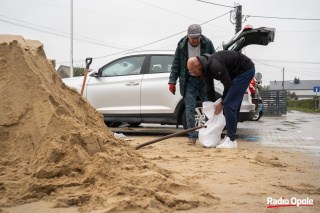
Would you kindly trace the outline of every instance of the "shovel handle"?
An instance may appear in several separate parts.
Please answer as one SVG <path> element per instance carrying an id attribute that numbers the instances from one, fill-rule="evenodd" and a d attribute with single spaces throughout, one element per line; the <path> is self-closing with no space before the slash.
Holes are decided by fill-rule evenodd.
<path id="1" fill-rule="evenodd" d="M 157 142 L 173 137 L 181 135 L 189 132 L 194 131 L 201 128 L 205 128 L 208 126 L 204 125 L 202 125 L 200 126 L 188 129 L 175 133 L 162 137 L 159 138 L 145 143 L 139 145 L 135 147 L 135 150 L 141 149 L 140 148 Z"/>
<path id="2" fill-rule="evenodd" d="M 86 69 L 89 69 L 89 65 L 90 66 L 92 62 L 92 58 L 86 58 Z"/>
<path id="3" fill-rule="evenodd" d="M 86 58 L 86 69 L 83 82 L 82 86 L 81 93 L 80 93 L 82 97 L 84 89 L 87 76 L 89 67 L 92 62 L 92 58 Z"/>

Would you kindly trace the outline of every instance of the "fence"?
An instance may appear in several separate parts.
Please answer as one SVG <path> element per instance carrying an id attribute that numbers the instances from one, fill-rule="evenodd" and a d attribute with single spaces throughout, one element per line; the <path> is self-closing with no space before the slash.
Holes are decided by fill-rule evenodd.
<path id="1" fill-rule="evenodd" d="M 287 105 L 286 101 L 287 97 L 287 91 L 285 90 L 262 90 L 264 91 L 260 91 L 260 95 L 263 100 L 265 109 L 264 112 L 265 115 L 282 115 L 287 113 Z"/>

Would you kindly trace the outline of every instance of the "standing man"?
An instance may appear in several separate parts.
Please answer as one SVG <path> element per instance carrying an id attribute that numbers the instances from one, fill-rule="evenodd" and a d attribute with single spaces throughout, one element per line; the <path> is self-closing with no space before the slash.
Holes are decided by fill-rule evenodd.
<path id="1" fill-rule="evenodd" d="M 223 108 L 224 108 L 226 123 L 227 135 L 216 148 L 237 148 L 236 136 L 237 122 L 240 109 L 244 94 L 254 76 L 255 72 L 254 63 L 246 56 L 236 51 L 220 51 L 211 55 L 207 54 L 198 57 L 190 58 L 187 65 L 189 70 L 196 75 L 202 75 L 205 83 L 209 101 L 215 101 L 215 92 L 213 79 L 219 80 L 224 85 L 224 89 L 222 97 L 222 101 L 216 108 L 215 114 L 220 114 Z"/>
<path id="2" fill-rule="evenodd" d="M 176 90 L 175 84 L 179 77 L 180 88 L 180 92 L 184 99 L 186 111 L 186 119 L 188 128 L 192 128 L 195 127 L 195 114 L 196 102 L 197 94 L 199 94 L 201 101 L 208 101 L 203 80 L 201 78 L 197 78 L 194 74 L 187 69 L 187 62 L 189 58 L 196 57 L 201 55 L 205 53 L 211 54 L 215 52 L 214 47 L 210 39 L 201 34 L 202 33 L 201 26 L 197 24 L 193 24 L 188 27 L 187 35 L 180 40 L 177 46 L 171 70 L 172 70 L 169 79 L 169 89 L 174 95 Z M 189 136 L 189 144 L 195 144 L 198 137 L 196 131 L 188 132 Z"/>

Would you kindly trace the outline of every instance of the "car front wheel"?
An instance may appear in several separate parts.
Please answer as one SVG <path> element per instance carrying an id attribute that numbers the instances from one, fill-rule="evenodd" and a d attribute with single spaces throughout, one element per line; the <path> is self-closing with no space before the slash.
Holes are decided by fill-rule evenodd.
<path id="1" fill-rule="evenodd" d="M 109 127 L 118 127 L 123 123 L 121 122 L 105 122 L 105 124 Z"/>
<path id="2" fill-rule="evenodd" d="M 141 123 L 127 123 L 131 126 L 134 127 L 138 127 Z"/>

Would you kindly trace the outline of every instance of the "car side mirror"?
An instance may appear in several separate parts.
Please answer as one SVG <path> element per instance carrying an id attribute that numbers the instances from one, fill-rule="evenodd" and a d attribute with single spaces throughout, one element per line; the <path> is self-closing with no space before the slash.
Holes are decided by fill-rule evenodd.
<path id="1" fill-rule="evenodd" d="M 100 69 L 98 70 L 94 70 L 93 73 L 94 77 L 99 77 Z"/>

